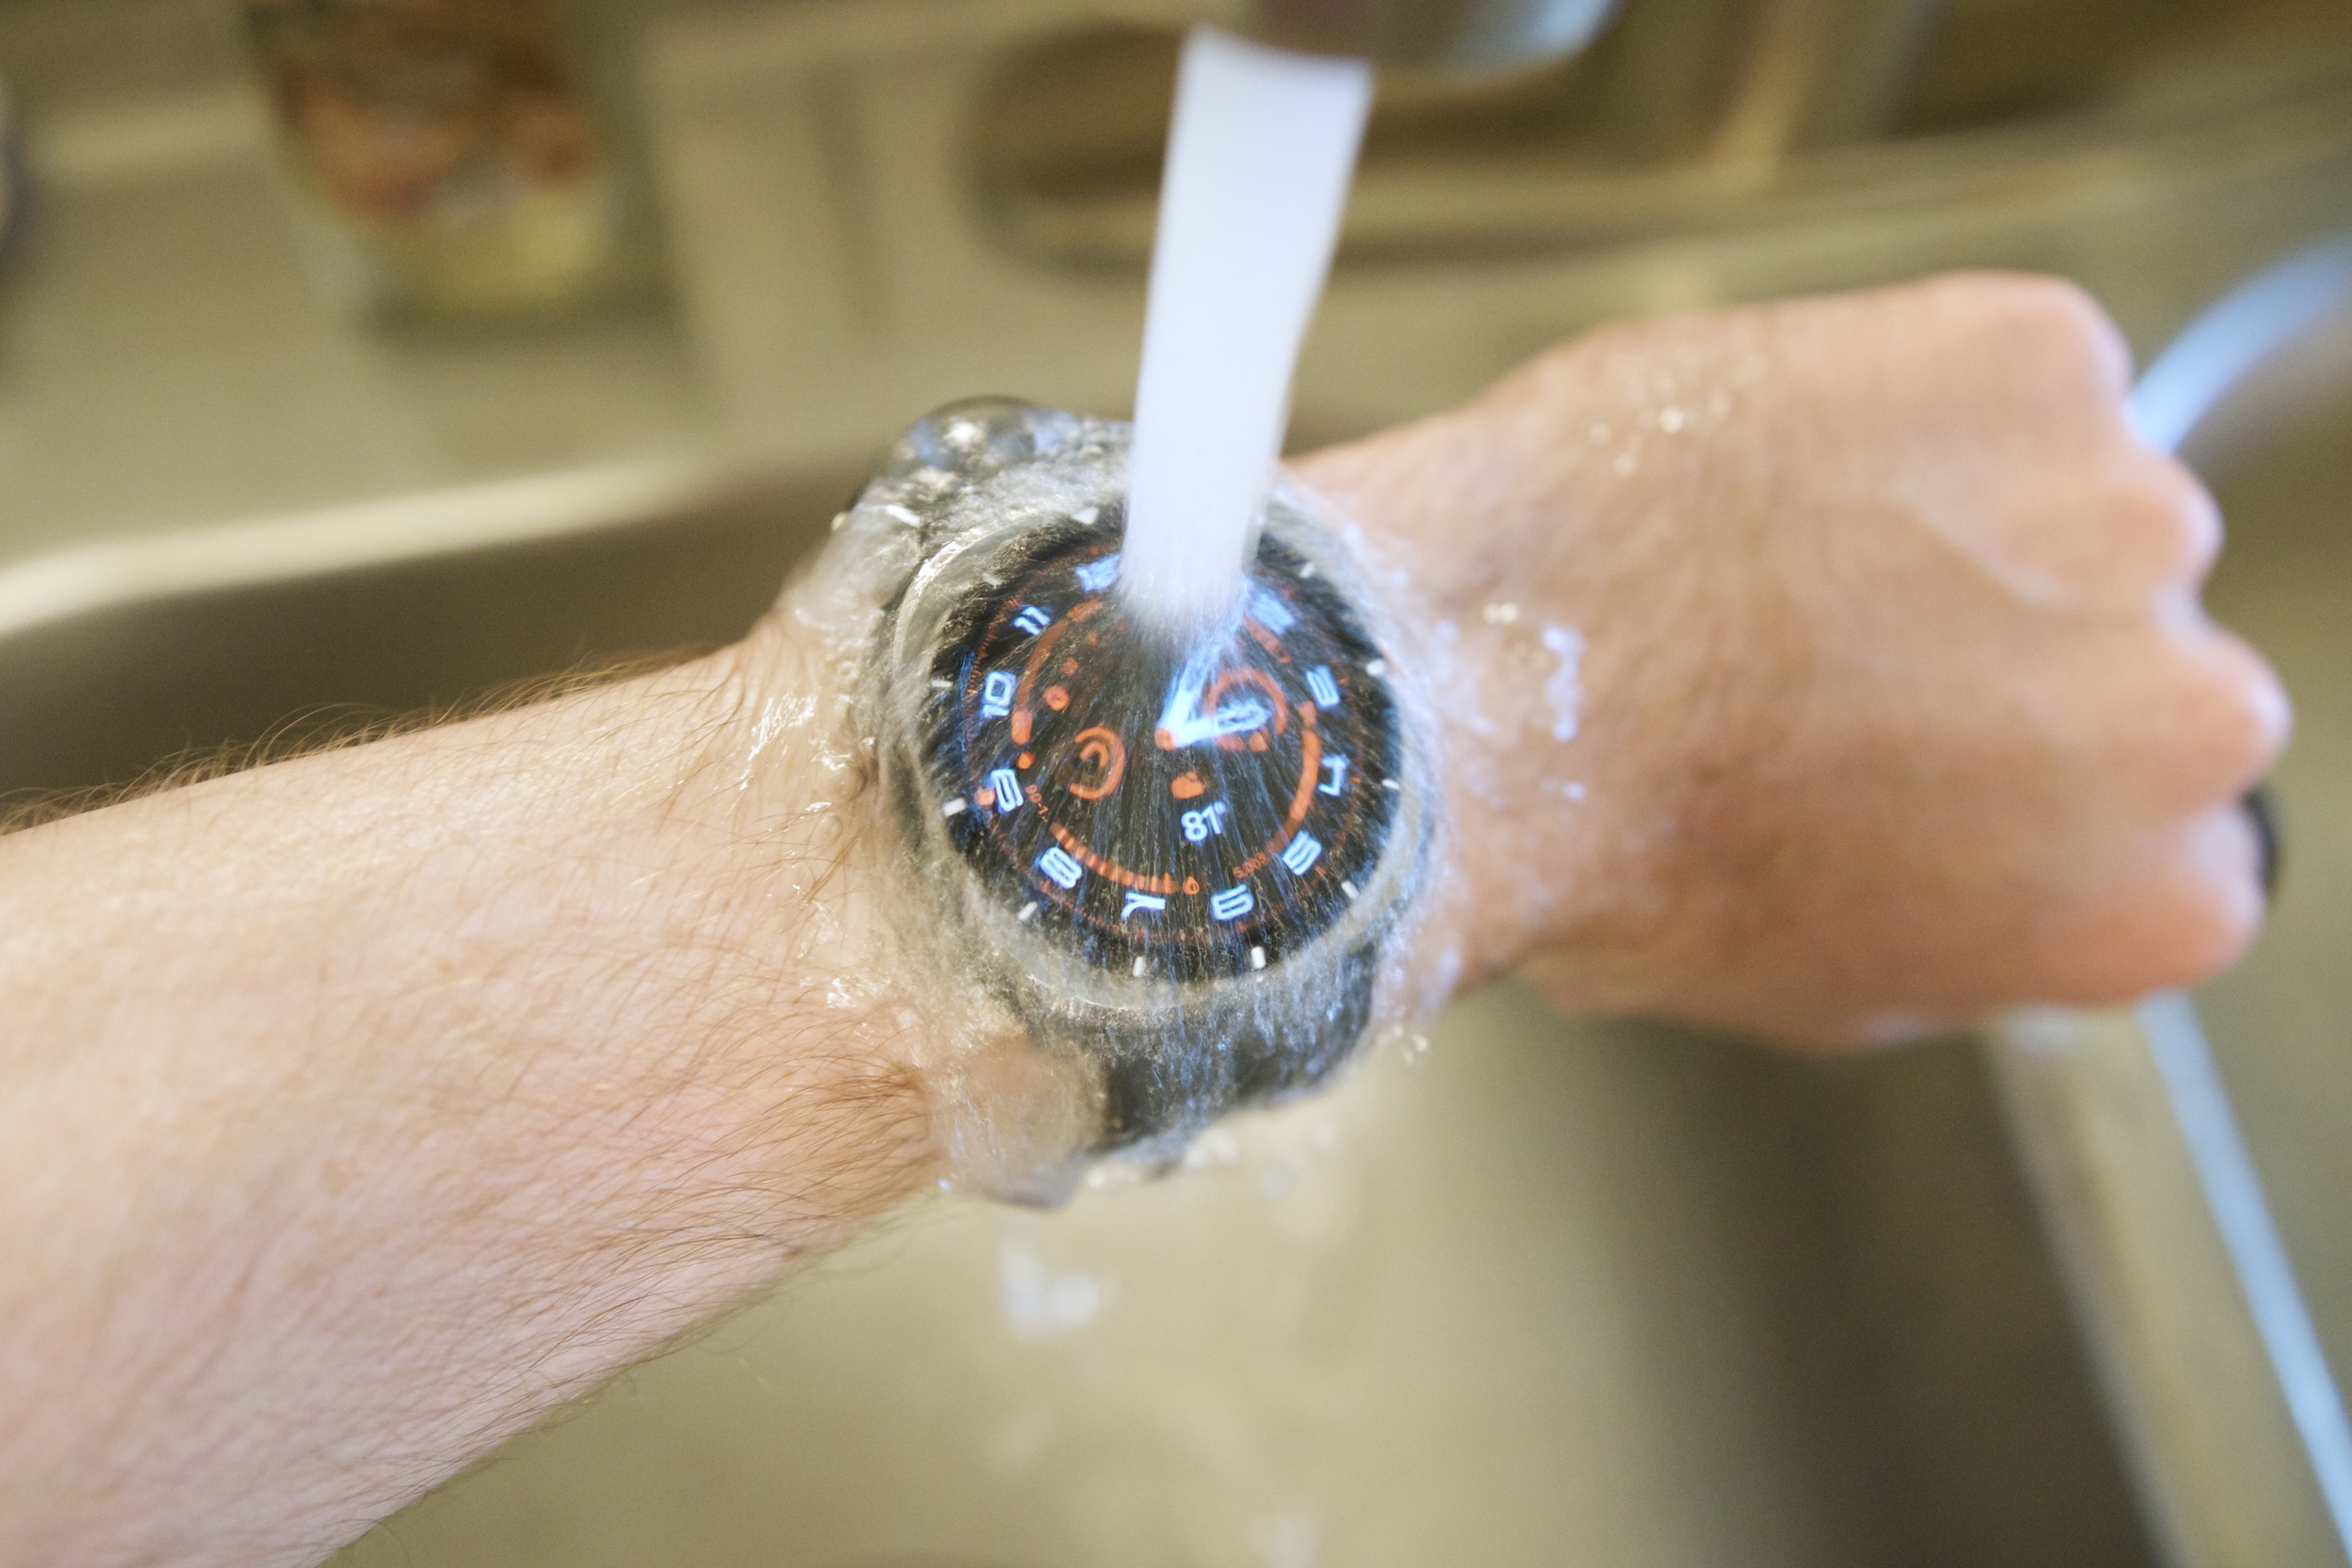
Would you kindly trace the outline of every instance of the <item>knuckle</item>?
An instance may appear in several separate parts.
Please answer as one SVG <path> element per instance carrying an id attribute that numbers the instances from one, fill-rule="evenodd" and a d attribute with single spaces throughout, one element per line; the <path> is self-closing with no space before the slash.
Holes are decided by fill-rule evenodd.
<path id="1" fill-rule="evenodd" d="M 2210 634 L 2204 661 L 2210 745 L 2233 795 L 2252 784 L 2275 763 L 2292 731 L 2292 705 L 2276 672 L 2255 649 L 2232 634 L 2215 628 Z"/>
<path id="2" fill-rule="evenodd" d="M 2283 751 L 2292 726 L 2291 706 L 2277 676 L 2263 658 L 2233 635 L 2210 625 L 2160 675 L 2161 686 L 2149 710 L 2159 725 L 2163 742 L 2171 755 L 2172 788 L 2163 793 L 2177 804 L 2193 806 L 2233 800 L 2262 777 Z"/>
<path id="3" fill-rule="evenodd" d="M 2176 956 L 2181 984 L 2210 977 L 2237 963 L 2257 938 L 2264 921 L 2266 904 L 2260 879 L 2260 850 L 2252 824 L 2234 805 L 2210 814 L 2192 828 L 2184 854 L 2181 910 Z"/>
<path id="4" fill-rule="evenodd" d="M 2084 383 L 2105 401 L 2118 402 L 2130 379 L 2130 353 L 2123 335 L 2102 306 L 2081 286 L 2054 275 L 1996 275 L 1990 279 L 1992 314 L 2006 350 L 2020 353 L 2030 365 L 2069 381 Z"/>
<path id="5" fill-rule="evenodd" d="M 2126 474 L 2115 482 L 2104 521 L 2115 537 L 2116 555 L 2138 562 L 2158 583 L 2191 584 L 2204 580 L 2221 547 L 2224 531 L 2218 506 L 2206 488 L 2186 467 L 2166 457 L 2135 455 Z"/>
<path id="6" fill-rule="evenodd" d="M 2106 889 L 2097 912 L 2079 933 L 2079 946 L 2066 965 L 2072 979 L 2060 987 L 2075 1002 L 2108 1004 L 2162 989 L 2195 984 L 2224 971 L 2242 958 L 2261 931 L 2266 907 L 2260 882 L 2259 846 L 2245 814 L 2233 806 L 2209 808 L 2166 835 L 2158 851 L 2139 871 Z"/>
<path id="7" fill-rule="evenodd" d="M 2099 757 L 2103 774 L 2135 809 L 2166 813 L 2201 810 L 2234 801 L 2270 768 L 2285 743 L 2291 724 L 2291 708 L 2275 675 L 2263 658 L 2230 633 L 2206 622 L 2184 637 L 2176 633 L 2135 634 L 2106 645 L 2097 658 L 2112 679 L 2093 676 L 2077 690 L 2093 754 Z"/>

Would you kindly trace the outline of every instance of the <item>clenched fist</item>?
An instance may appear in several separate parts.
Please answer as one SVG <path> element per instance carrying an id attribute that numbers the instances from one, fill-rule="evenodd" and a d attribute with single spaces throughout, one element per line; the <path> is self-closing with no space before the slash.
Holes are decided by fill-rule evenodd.
<path id="1" fill-rule="evenodd" d="M 2289 705 L 2263 660 L 2203 615 L 2197 595 L 2221 538 L 2212 501 L 2184 468 L 2139 444 L 2123 421 L 2126 351 L 2099 309 L 2069 285 L 2018 276 L 1960 276 L 1901 289 L 1612 329 L 1547 353 L 1464 409 L 1306 459 L 1300 472 L 1359 519 L 1408 616 L 1427 625 L 1454 772 L 1458 844 L 1433 950 L 1464 984 L 1518 963 L 1565 1006 L 1668 1015 L 1813 1045 L 1869 1042 L 1961 1022 L 2001 1003 L 2115 1001 L 2203 978 L 2233 961 L 2260 925 L 2259 842 L 2239 802 L 2284 742 Z"/>

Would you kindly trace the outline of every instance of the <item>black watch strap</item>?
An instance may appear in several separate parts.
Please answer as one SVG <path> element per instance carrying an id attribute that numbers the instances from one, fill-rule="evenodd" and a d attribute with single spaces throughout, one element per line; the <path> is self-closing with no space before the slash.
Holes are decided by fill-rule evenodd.
<path id="1" fill-rule="evenodd" d="M 1093 1057 L 1105 1066 L 1104 1131 L 1094 1152 L 1106 1153 L 1164 1141 L 1174 1146 L 1234 1109 L 1274 1103 L 1326 1079 L 1359 1046 L 1370 1023 L 1378 964 L 1377 945 L 1367 942 L 1346 953 L 1302 994 L 1279 970 L 1243 984 L 1217 988 L 1162 1024 L 1145 1026 L 1124 1018 L 1057 1016 L 1038 1029 L 1045 1044 Z"/>

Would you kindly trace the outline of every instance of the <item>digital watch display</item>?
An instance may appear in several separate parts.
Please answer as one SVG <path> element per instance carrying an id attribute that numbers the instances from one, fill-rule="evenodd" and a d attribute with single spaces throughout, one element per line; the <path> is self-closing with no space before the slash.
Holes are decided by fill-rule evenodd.
<path id="1" fill-rule="evenodd" d="M 839 549 L 864 552 L 888 583 L 866 688 L 878 763 L 908 856 L 909 902 L 938 950 L 967 966 L 1046 1050 L 1096 1064 L 1101 1104 L 1098 1150 L 1163 1158 L 1225 1110 L 1286 1097 L 1321 1081 L 1356 1048 L 1372 1016 L 1385 954 L 1423 893 L 1434 831 L 1434 755 L 1425 718 L 1337 537 L 1278 491 L 1229 625 L 1187 639 L 1139 624 L 1118 592 L 1128 427 L 1023 404 L 951 405 L 912 427 L 843 521 Z"/>

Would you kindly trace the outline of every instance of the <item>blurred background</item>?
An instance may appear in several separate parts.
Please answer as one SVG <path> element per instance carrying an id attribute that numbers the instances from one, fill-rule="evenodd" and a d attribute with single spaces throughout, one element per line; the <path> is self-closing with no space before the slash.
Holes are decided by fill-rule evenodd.
<path id="1" fill-rule="evenodd" d="M 6 186 L 0 251 L 0 790 L 98 784 L 330 708 L 413 709 L 608 654 L 715 646 L 743 629 L 898 428 L 947 398 L 995 390 L 1106 414 L 1128 407 L 1177 34 L 1071 0 L 0 0 Z M 349 1564 L 1211 1565 L 2343 1563 L 2293 1445 L 2247 1436 L 2239 1467 L 2150 1479 L 2148 1423 L 2230 1427 L 2229 1400 L 2278 1401 L 2258 1354 L 2137 1399 L 2116 1394 L 2112 1316 L 2052 1249 L 2051 1188 L 2021 1164 L 1993 1061 L 1975 1040 L 1822 1068 L 1647 1026 L 1570 1026 L 1507 988 L 1459 1007 L 1328 1100 L 1213 1136 L 1187 1181 L 1088 1193 L 1064 1215 L 946 1209 L 913 1217 L 378 1530 Z M 2352 8 L 2338 0 L 1631 0 L 1586 55 L 1499 83 L 1385 79 L 1334 277 L 1298 374 L 1294 444 L 1305 448 L 1454 404 L 1532 352 L 1595 322 L 1986 266 L 2063 272 L 2104 300 L 2144 356 L 2245 273 L 2352 220 Z M 2283 667 L 2301 724 L 2277 780 L 2289 857 L 2279 915 L 2253 959 L 2200 1001 L 2330 1360 L 2352 1366 L 2352 325 L 2338 318 L 2264 368 L 2187 454 L 2221 494 L 2232 535 L 2210 602 Z M 2125 1182 L 2138 1146 L 2084 1144 L 2085 1167 Z M 2196 1194 L 2129 1181 L 2193 1227 Z M 2169 1300 L 2231 1288 L 2149 1277 Z"/>

